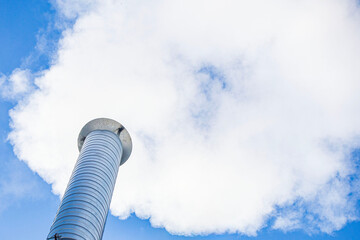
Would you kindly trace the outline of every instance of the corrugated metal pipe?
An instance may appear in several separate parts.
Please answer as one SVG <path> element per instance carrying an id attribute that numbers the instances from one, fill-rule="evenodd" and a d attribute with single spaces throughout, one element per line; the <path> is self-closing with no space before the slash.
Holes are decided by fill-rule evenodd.
<path id="1" fill-rule="evenodd" d="M 130 156 L 132 148 L 132 144 L 130 136 L 126 129 L 119 123 L 113 120 L 104 118 L 99 118 L 91 121 L 84 126 L 79 135 L 78 142 L 78 146 L 80 153 L 59 208 L 49 232 L 47 239 L 62 240 L 101 240 L 103 235 L 106 220 L 119 168 Z"/>

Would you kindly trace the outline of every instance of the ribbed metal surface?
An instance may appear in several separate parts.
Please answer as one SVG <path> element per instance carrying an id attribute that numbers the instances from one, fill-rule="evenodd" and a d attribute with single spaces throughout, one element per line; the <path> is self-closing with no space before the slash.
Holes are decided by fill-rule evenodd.
<path id="1" fill-rule="evenodd" d="M 48 238 L 52 237 L 56 234 L 60 235 L 61 239 L 88 240 L 101 240 L 108 212 L 113 191 L 123 151 L 119 137 L 115 133 L 105 130 L 96 130 L 89 133 L 85 140 L 76 164 L 54 221 L 49 233 Z"/>

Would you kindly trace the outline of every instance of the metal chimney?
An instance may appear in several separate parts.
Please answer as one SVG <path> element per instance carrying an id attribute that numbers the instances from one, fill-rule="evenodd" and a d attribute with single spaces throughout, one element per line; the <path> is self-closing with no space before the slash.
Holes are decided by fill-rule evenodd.
<path id="1" fill-rule="evenodd" d="M 117 175 L 119 166 L 126 162 L 131 153 L 132 147 L 132 142 L 129 134 L 125 128 L 119 123 L 113 120 L 105 118 L 99 118 L 91 121 L 84 126 L 81 131 L 78 138 L 78 146 L 80 153 L 59 208 L 49 232 L 47 239 L 62 240 L 101 240 L 103 235 L 106 220 Z"/>

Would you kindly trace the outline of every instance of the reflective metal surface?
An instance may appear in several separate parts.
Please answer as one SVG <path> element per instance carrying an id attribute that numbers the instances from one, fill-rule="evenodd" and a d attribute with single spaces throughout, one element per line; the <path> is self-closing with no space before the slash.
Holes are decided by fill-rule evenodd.
<path id="1" fill-rule="evenodd" d="M 112 132 L 119 136 L 123 149 L 123 154 L 121 160 L 121 165 L 126 162 L 130 155 L 132 150 L 132 141 L 130 136 L 128 132 L 124 127 L 123 125 L 116 121 L 111 119 L 105 118 L 97 118 L 87 123 L 82 129 L 78 137 L 78 146 L 79 152 L 81 149 L 84 141 L 87 135 L 91 132 L 95 130 L 107 130 Z"/>
<path id="2" fill-rule="evenodd" d="M 54 239 L 55 234 L 59 235 L 61 240 L 67 239 L 70 240 L 98 240 L 102 239 L 105 224 L 115 183 L 118 171 L 123 155 L 123 148 L 120 134 L 110 129 L 95 127 L 84 131 L 85 126 L 79 136 L 79 141 L 82 141 L 80 148 L 80 154 L 67 187 L 49 234 L 48 239 Z"/>

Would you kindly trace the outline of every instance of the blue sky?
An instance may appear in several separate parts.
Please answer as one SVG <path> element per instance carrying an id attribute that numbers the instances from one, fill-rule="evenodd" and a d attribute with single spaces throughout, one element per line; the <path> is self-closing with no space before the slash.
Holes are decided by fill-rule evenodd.
<path id="1" fill-rule="evenodd" d="M 36 173 L 29 168 L 27 164 L 20 160 L 14 155 L 12 146 L 6 139 L 11 130 L 9 126 L 9 111 L 17 104 L 16 100 L 3 98 L 0 102 L 0 191 L 0 239 L 14 240 L 26 236 L 27 239 L 45 239 L 59 204 L 59 196 L 52 193 L 51 186 Z M 15 68 L 28 69 L 34 73 L 47 68 L 51 65 L 49 56 L 56 50 L 56 45 L 61 31 L 54 28 L 54 20 L 58 17 L 54 8 L 46 1 L 20 1 L 0 0 L 0 72 L 8 76 Z M 148 220 L 140 220 L 133 213 L 127 220 L 120 220 L 113 216 L 109 215 L 103 240 L 122 239 L 218 239 L 305 239 L 360 239 L 360 222 L 356 221 L 345 224 L 341 229 L 330 234 L 322 233 L 316 231 L 310 235 L 303 230 L 291 230 L 285 232 L 267 227 L 261 229 L 256 237 L 251 237 L 241 234 L 226 234 L 188 237 L 171 235 L 163 228 L 153 228 Z M 37 46 L 39 39 L 46 39 L 46 46 L 41 52 Z M 210 78 L 217 74 L 213 72 L 213 68 L 209 67 Z M 207 99 L 210 93 L 207 88 L 204 93 Z M 200 67 L 200 73 L 205 71 L 205 67 Z M 200 85 L 208 85 L 205 79 Z M 270 218 L 269 223 L 275 219 Z M 224 83 L 221 76 L 220 82 Z"/>

